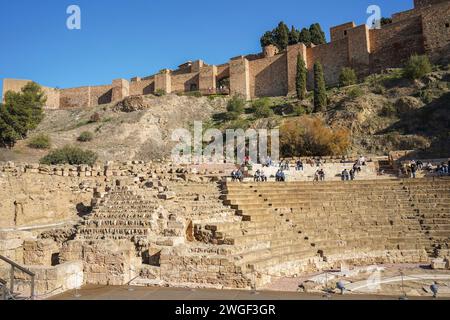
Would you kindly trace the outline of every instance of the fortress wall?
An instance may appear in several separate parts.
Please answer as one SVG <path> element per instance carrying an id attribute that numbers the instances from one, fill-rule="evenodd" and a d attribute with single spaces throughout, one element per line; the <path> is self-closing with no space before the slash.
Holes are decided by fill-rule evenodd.
<path id="1" fill-rule="evenodd" d="M 21 90 L 27 83 L 32 82 L 32 80 L 9 79 L 8 79 L 4 79 L 3 82 L 3 90 L 2 94 L 3 100 L 4 102 L 6 92 L 11 91 L 16 92 L 20 92 Z"/>
<path id="2" fill-rule="evenodd" d="M 348 37 L 348 45 L 349 63 L 352 68 L 360 75 L 367 75 L 370 71 L 370 36 L 369 29 L 364 23 L 363 25 L 347 30 L 346 30 Z"/>
<path id="3" fill-rule="evenodd" d="M 343 39 L 343 38 L 347 37 L 347 30 L 354 28 L 355 28 L 355 23 L 353 22 L 349 22 L 347 23 L 341 24 L 341 25 L 333 27 L 330 29 L 331 41 L 332 42 Z"/>
<path id="4" fill-rule="evenodd" d="M 43 90 L 47 98 L 46 105 L 45 109 L 59 109 L 60 103 L 60 90 L 58 89 L 47 87 L 42 87 Z"/>
<path id="5" fill-rule="evenodd" d="M 386 68 L 397 67 L 401 66 L 413 53 L 421 54 L 425 53 L 423 44 L 422 25 L 420 16 L 416 16 L 411 18 L 387 25 L 380 29 L 376 29 L 370 30 L 370 41 L 371 53 L 370 58 L 371 72 L 377 72 Z"/>
<path id="6" fill-rule="evenodd" d="M 450 2 L 448 2 L 438 6 L 428 8 L 422 15 L 422 24 L 425 43 L 425 49 L 430 56 L 432 60 L 436 61 L 443 58 L 450 60 Z"/>
<path id="7" fill-rule="evenodd" d="M 171 79 L 172 87 L 172 92 L 187 92 L 192 91 L 191 89 L 191 85 L 195 85 L 196 89 L 193 91 L 199 90 L 199 73 L 188 73 L 184 74 L 172 75 Z"/>
<path id="8" fill-rule="evenodd" d="M 314 75 L 313 71 L 313 67 L 316 61 L 320 61 L 323 66 L 324 72 L 324 77 L 327 85 L 333 85 L 339 83 L 339 76 L 343 67 L 349 66 L 348 38 L 345 38 L 337 41 L 307 49 L 308 65 L 309 74 L 308 79 L 308 86 L 313 86 Z"/>
<path id="9" fill-rule="evenodd" d="M 414 6 L 415 8 L 424 7 L 437 4 L 448 1 L 449 0 L 414 0 Z"/>
<path id="10" fill-rule="evenodd" d="M 105 85 L 103 86 L 91 86 L 90 89 L 90 106 L 94 106 L 97 105 L 110 103 L 112 100 L 112 88 L 114 88 L 110 85 Z"/>
<path id="11" fill-rule="evenodd" d="M 61 90 L 57 89 L 43 86 L 41 86 L 43 91 L 47 97 L 46 106 L 43 108 L 50 109 L 59 109 L 60 91 Z M 8 79 L 3 79 L 3 93 L 2 97 L 5 98 L 5 94 L 7 91 L 20 92 L 21 90 L 27 83 L 32 82 L 32 80 Z"/>
<path id="12" fill-rule="evenodd" d="M 134 81 L 130 82 L 130 95 L 140 95 L 144 94 L 145 95 L 149 94 L 154 93 L 155 89 L 155 83 L 154 78 L 152 79 L 146 80 Z"/>
<path id="13" fill-rule="evenodd" d="M 77 108 L 84 108 L 90 106 L 89 87 L 81 87 L 77 88 L 61 89 L 60 100 L 60 109 Z"/>
<path id="14" fill-rule="evenodd" d="M 249 61 L 249 67 L 250 93 L 251 97 L 278 96 L 286 95 L 288 90 L 287 54 L 280 54 L 275 56 L 266 58 Z"/>
<path id="15" fill-rule="evenodd" d="M 233 95 L 239 95 L 243 96 L 247 100 L 251 99 L 250 88 L 250 80 L 249 61 L 245 57 L 242 56 L 234 58 L 230 61 L 230 93 Z"/>
<path id="16" fill-rule="evenodd" d="M 217 66 L 217 79 L 221 79 L 230 77 L 230 68 L 229 64 L 223 64 L 225 65 L 221 65 Z"/>
<path id="17" fill-rule="evenodd" d="M 60 109 L 91 107 L 99 104 L 103 104 L 110 103 L 112 98 L 112 85 L 105 85 L 103 86 L 91 86 L 75 88 L 63 89 L 60 92 Z"/>

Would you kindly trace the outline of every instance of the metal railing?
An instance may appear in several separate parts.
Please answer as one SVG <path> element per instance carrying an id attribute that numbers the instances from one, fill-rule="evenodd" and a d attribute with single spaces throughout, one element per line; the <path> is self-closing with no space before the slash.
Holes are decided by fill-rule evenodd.
<path id="1" fill-rule="evenodd" d="M 11 266 L 10 273 L 9 294 L 10 296 L 14 296 L 14 295 L 15 273 L 16 269 L 26 274 L 31 277 L 31 282 L 30 299 L 33 300 L 35 296 L 35 274 L 29 270 L 23 267 L 11 260 L 5 257 L 0 255 L 0 260 L 4 261 L 5 262 Z M 4 297 L 6 300 L 7 294 L 6 295 L 7 286 L 6 281 L 5 283 L 2 283 L 2 284 L 4 288 Z"/>

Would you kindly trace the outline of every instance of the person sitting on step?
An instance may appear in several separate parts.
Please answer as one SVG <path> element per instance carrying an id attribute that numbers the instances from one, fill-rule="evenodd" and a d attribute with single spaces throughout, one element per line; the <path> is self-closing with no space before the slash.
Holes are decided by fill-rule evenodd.
<path id="1" fill-rule="evenodd" d="M 255 172 L 254 177 L 254 182 L 260 182 L 261 180 L 261 173 L 259 169 Z"/>
<path id="2" fill-rule="evenodd" d="M 351 169 L 349 173 L 350 177 L 350 178 L 352 181 L 355 180 L 355 173 L 354 169 Z"/>
<path id="3" fill-rule="evenodd" d="M 415 162 L 411 163 L 410 166 L 411 178 L 416 178 L 417 166 Z"/>
<path id="4" fill-rule="evenodd" d="M 299 159 L 296 164 L 296 171 L 302 171 L 304 170 L 303 163 L 300 159 Z"/>
<path id="5" fill-rule="evenodd" d="M 342 182 L 343 181 L 348 181 L 350 180 L 350 176 L 349 173 L 347 169 L 344 169 L 344 170 L 341 175 Z"/>
<path id="6" fill-rule="evenodd" d="M 361 166 L 359 161 L 356 161 L 353 167 L 353 168 L 355 171 L 356 172 L 361 172 Z"/>
<path id="7" fill-rule="evenodd" d="M 285 176 L 284 172 L 280 169 L 279 169 L 276 174 L 276 181 L 279 182 L 284 182 L 285 180 Z"/>
<path id="8" fill-rule="evenodd" d="M 237 171 L 238 170 L 234 169 L 231 174 L 232 182 L 235 182 L 237 179 Z"/>
<path id="9" fill-rule="evenodd" d="M 318 172 L 319 176 L 319 180 L 321 181 L 325 181 L 325 173 L 322 167 Z"/>
<path id="10" fill-rule="evenodd" d="M 267 182 L 267 177 L 262 169 L 260 172 L 260 178 L 261 182 Z"/>

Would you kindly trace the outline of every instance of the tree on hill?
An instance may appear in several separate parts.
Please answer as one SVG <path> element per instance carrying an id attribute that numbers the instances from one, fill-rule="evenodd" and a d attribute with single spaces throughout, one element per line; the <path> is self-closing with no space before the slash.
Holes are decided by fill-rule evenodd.
<path id="1" fill-rule="evenodd" d="M 299 42 L 301 42 L 305 44 L 306 46 L 310 46 L 311 42 L 311 34 L 308 28 L 303 28 L 300 33 L 299 36 Z"/>
<path id="2" fill-rule="evenodd" d="M 323 67 L 319 61 L 317 61 L 314 65 L 314 102 L 315 112 L 321 112 L 325 110 L 327 103 L 327 99 L 326 88 L 323 71 Z"/>
<path id="3" fill-rule="evenodd" d="M 310 32 L 311 38 L 311 42 L 316 45 L 324 44 L 326 43 L 326 39 L 325 34 L 322 29 L 319 23 L 316 23 L 311 25 L 309 30 Z"/>
<path id="4" fill-rule="evenodd" d="M 286 50 L 286 49 L 289 44 L 289 30 L 287 26 L 284 22 L 280 22 L 278 26 L 275 31 L 275 35 L 276 45 L 280 51 L 282 51 Z"/>
<path id="5" fill-rule="evenodd" d="M 296 91 L 298 99 L 302 100 L 305 99 L 307 90 L 306 91 L 307 79 L 307 71 L 305 63 L 303 58 L 299 52 L 297 59 L 296 83 Z"/>
<path id="6" fill-rule="evenodd" d="M 268 31 L 261 37 L 260 41 L 261 43 L 261 47 L 263 48 L 269 45 L 275 45 L 275 41 L 273 31 Z"/>
<path id="7" fill-rule="evenodd" d="M 289 45 L 294 45 L 298 43 L 299 43 L 300 32 L 293 26 L 292 25 L 291 30 L 289 33 Z"/>
<path id="8" fill-rule="evenodd" d="M 24 139 L 27 135 L 29 131 L 36 128 L 43 118 L 43 111 L 42 109 L 46 102 L 46 98 L 44 93 L 39 85 L 33 82 L 30 82 L 24 86 L 20 92 L 7 91 L 5 95 L 5 103 L 0 106 L 0 146 L 7 147 L 13 147 L 17 140 Z"/>

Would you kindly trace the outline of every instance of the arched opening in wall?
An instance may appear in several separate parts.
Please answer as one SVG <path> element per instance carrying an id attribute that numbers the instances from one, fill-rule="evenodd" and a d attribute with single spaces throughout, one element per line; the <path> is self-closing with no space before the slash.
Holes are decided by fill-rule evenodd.
<path id="1" fill-rule="evenodd" d="M 446 28 L 450 28 L 450 23 L 447 23 L 445 24 Z"/>
<path id="2" fill-rule="evenodd" d="M 197 84 L 193 83 L 191 84 L 190 85 L 190 91 L 192 92 L 193 91 L 197 91 L 198 89 L 198 88 Z"/>

